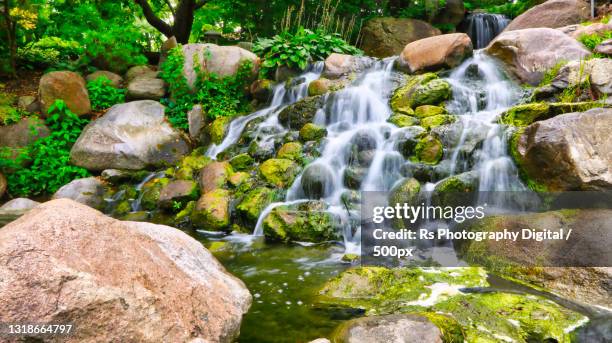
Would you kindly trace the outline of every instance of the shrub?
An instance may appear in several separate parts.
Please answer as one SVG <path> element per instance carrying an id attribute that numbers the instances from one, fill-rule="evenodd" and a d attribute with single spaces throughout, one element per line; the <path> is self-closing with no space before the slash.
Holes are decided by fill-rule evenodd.
<path id="1" fill-rule="evenodd" d="M 101 110 L 109 108 L 116 104 L 125 102 L 125 90 L 113 87 L 111 82 L 106 76 L 101 76 L 87 83 L 87 87 L 92 108 L 95 110 Z"/>
<path id="2" fill-rule="evenodd" d="M 71 40 L 66 40 L 56 37 L 45 37 L 35 42 L 31 42 L 23 47 L 18 49 L 18 55 L 19 63 L 26 68 L 43 67 L 48 67 L 53 66 L 61 62 L 75 60 L 82 53 L 82 49 L 79 43 Z"/>
<path id="3" fill-rule="evenodd" d="M 309 62 L 323 60 L 333 53 L 338 53 L 358 55 L 363 54 L 360 50 L 349 44 L 337 34 L 327 34 L 322 31 L 313 31 L 306 29 L 300 28 L 295 34 L 285 31 L 277 35 L 270 39 L 259 39 L 254 46 L 253 51 L 264 59 L 261 70 L 263 76 L 269 76 L 273 70 L 281 66 L 285 66 L 302 70 L 306 68 Z"/>
<path id="4" fill-rule="evenodd" d="M 77 178 L 88 177 L 89 173 L 86 169 L 70 165 L 70 149 L 80 134 L 87 121 L 80 118 L 71 112 L 62 100 L 57 100 L 50 108 L 46 123 L 51 132 L 49 136 L 39 139 L 25 148 L 15 156 L 13 150 L 6 148 L 0 149 L 0 170 L 6 171 L 9 193 L 13 196 L 28 196 L 53 193 L 62 186 Z"/>
<path id="5" fill-rule="evenodd" d="M 594 50 L 596 46 L 600 44 L 604 41 L 612 38 L 612 31 L 606 31 L 601 33 L 595 33 L 588 35 L 583 35 L 579 37 L 579 41 L 590 50 Z M 602 57 L 604 58 L 608 56 L 599 54 L 595 54 L 595 57 Z"/>

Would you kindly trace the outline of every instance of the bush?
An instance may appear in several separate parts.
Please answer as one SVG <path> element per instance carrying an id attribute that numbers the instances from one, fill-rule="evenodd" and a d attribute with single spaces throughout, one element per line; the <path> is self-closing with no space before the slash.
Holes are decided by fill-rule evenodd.
<path id="1" fill-rule="evenodd" d="M 101 110 L 109 108 L 116 104 L 125 102 L 125 90 L 113 87 L 111 82 L 106 76 L 101 76 L 87 83 L 87 87 L 92 108 L 95 110 Z"/>
<path id="2" fill-rule="evenodd" d="M 521 14 L 530 8 L 538 4 L 539 2 L 532 0 L 492 0 L 494 1 L 486 0 L 473 0 L 471 1 L 465 1 L 464 4 L 465 8 L 469 11 L 477 9 L 481 9 L 487 12 L 502 14 L 510 18 L 514 18 Z"/>
<path id="3" fill-rule="evenodd" d="M 89 172 L 83 168 L 70 165 L 70 149 L 79 136 L 87 121 L 80 118 L 71 112 L 62 100 L 57 100 L 50 108 L 46 123 L 51 132 L 49 136 L 39 139 L 24 149 L 13 159 L 13 150 L 6 148 L 0 149 L 0 170 L 5 171 L 8 183 L 9 193 L 13 196 L 28 196 L 54 193 L 57 189 L 75 179 L 89 176 Z"/>
<path id="4" fill-rule="evenodd" d="M 187 112 L 196 104 L 200 104 L 209 118 L 214 119 L 221 116 L 231 116 L 249 111 L 249 102 L 245 90 L 251 79 L 252 62 L 246 62 L 241 65 L 235 76 L 220 77 L 216 74 L 203 72 L 196 66 L 198 77 L 195 84 L 195 92 L 191 91 L 183 74 L 184 57 L 180 46 L 170 51 L 168 57 L 161 67 L 160 77 L 168 84 L 171 97 L 162 99 L 162 103 L 166 106 L 166 115 L 169 121 L 175 128 L 188 129 Z"/>
<path id="5" fill-rule="evenodd" d="M 264 59 L 261 70 L 263 76 L 270 76 L 272 71 L 281 66 L 303 70 L 307 67 L 309 62 L 323 60 L 333 53 L 339 53 L 357 55 L 361 55 L 362 51 L 349 44 L 337 34 L 327 34 L 320 31 L 313 31 L 301 28 L 294 34 L 286 31 L 269 39 L 258 39 L 254 46 L 253 51 Z"/>
<path id="6" fill-rule="evenodd" d="M 71 40 L 66 40 L 56 37 L 45 37 L 35 42 L 30 42 L 22 48 L 18 48 L 18 57 L 20 65 L 30 69 L 35 68 L 48 67 L 53 66 L 59 63 L 74 60 L 82 53 L 82 49 L 79 43 Z"/>

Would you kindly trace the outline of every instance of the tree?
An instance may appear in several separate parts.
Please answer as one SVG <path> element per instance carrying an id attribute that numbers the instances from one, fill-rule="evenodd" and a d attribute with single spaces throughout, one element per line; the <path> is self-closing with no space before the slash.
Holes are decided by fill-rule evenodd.
<path id="1" fill-rule="evenodd" d="M 173 24 L 171 25 L 162 20 L 155 12 L 147 0 L 135 0 L 136 3 L 142 8 L 143 14 L 148 23 L 168 38 L 174 36 L 178 42 L 184 44 L 188 42 L 193 24 L 195 11 L 205 5 L 209 0 L 181 0 L 175 8 L 169 0 L 164 1 L 173 17 Z"/>

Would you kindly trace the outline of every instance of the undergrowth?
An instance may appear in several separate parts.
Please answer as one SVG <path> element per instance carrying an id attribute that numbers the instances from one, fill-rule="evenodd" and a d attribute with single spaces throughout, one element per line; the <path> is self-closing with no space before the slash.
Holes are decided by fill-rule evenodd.
<path id="1" fill-rule="evenodd" d="M 112 82 L 105 76 L 101 76 L 87 83 L 87 87 L 92 108 L 95 110 L 101 110 L 109 108 L 116 104 L 125 102 L 125 90 L 113 87 Z"/>

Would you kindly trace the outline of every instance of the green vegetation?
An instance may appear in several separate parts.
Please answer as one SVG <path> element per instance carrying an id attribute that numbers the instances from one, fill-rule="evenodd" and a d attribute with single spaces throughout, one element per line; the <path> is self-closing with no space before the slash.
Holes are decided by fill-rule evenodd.
<path id="1" fill-rule="evenodd" d="M 87 83 L 87 88 L 92 108 L 95 110 L 101 110 L 109 108 L 116 104 L 125 102 L 125 90 L 113 87 L 111 82 L 106 76 L 101 76 Z"/>
<path id="2" fill-rule="evenodd" d="M 579 37 L 579 41 L 589 49 L 592 50 L 604 41 L 612 38 L 612 29 L 611 31 L 607 31 L 599 33 L 595 33 L 588 35 L 583 35 Z M 605 58 L 609 56 L 605 55 L 599 54 L 595 53 L 593 57 L 598 57 Z"/>
<path id="3" fill-rule="evenodd" d="M 57 100 L 51 107 L 45 122 L 51 132 L 49 136 L 37 140 L 19 152 L 9 148 L 0 148 L 0 170 L 11 171 L 7 176 L 9 187 L 9 193 L 14 196 L 28 196 L 53 193 L 62 186 L 77 178 L 89 176 L 87 169 L 70 165 L 70 150 L 87 122 L 71 112 L 62 100 Z M 37 130 L 34 126 L 32 130 Z"/>

